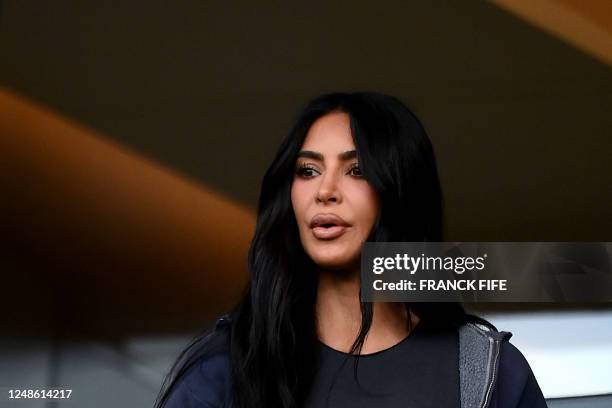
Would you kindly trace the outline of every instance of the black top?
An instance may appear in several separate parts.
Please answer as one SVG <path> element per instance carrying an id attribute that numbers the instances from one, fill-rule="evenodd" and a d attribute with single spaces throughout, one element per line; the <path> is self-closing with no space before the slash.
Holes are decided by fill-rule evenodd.
<path id="1" fill-rule="evenodd" d="M 408 408 L 413 407 L 459 408 L 459 352 L 458 334 L 456 330 L 442 330 L 427 326 L 421 321 L 408 336 L 399 343 L 387 349 L 371 354 L 362 354 L 359 358 L 357 374 L 359 385 L 354 379 L 354 361 L 356 357 L 333 349 L 319 342 L 320 366 L 305 408 L 346 407 Z"/>

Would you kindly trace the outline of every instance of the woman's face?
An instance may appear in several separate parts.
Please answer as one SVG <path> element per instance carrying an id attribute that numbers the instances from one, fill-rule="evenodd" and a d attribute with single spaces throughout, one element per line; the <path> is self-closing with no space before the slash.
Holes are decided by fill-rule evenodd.
<path id="1" fill-rule="evenodd" d="M 325 269 L 346 269 L 358 266 L 362 247 L 374 224 L 379 211 L 379 202 L 377 194 L 362 176 L 358 165 L 355 147 L 351 134 L 349 117 L 347 113 L 335 112 L 321 117 L 310 127 L 298 157 L 291 192 L 292 205 L 299 229 L 300 238 L 305 251 L 316 264 Z"/>

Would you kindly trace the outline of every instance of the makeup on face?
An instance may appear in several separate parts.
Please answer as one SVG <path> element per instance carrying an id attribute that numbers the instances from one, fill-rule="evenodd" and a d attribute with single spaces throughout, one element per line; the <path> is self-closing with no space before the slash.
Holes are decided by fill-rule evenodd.
<path id="1" fill-rule="evenodd" d="M 355 259 L 360 256 L 361 247 L 369 234 L 378 212 L 378 201 L 376 193 L 363 177 L 358 160 L 358 156 L 351 133 L 348 114 L 336 112 L 321 117 L 311 126 L 296 160 L 295 173 L 291 191 L 292 203 L 299 229 L 301 241 L 306 253 L 320 266 L 336 268 L 346 264 L 354 264 Z"/>

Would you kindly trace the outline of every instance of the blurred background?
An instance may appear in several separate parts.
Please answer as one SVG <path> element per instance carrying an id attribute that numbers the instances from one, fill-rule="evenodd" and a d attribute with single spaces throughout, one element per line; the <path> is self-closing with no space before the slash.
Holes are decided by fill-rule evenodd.
<path id="1" fill-rule="evenodd" d="M 330 91 L 374 90 L 400 97 L 422 120 L 435 147 L 446 206 L 446 239 L 450 241 L 609 241 L 612 224 L 611 154 L 612 140 L 612 3 L 608 0 L 385 1 L 367 4 L 328 2 L 262 4 L 202 1 L 5 1 L 0 1 L 0 266 L 2 281 L 0 341 L 0 407 L 151 407 L 170 364 L 192 337 L 235 303 L 246 280 L 246 253 L 253 230 L 260 180 L 299 109 L 311 98 Z M 526 355 L 551 406 L 612 406 L 612 305 L 495 304 L 471 306 L 502 329 L 514 332 L 513 342 Z M 62 401 L 7 401 L 8 388 L 73 388 L 73 398 Z"/>

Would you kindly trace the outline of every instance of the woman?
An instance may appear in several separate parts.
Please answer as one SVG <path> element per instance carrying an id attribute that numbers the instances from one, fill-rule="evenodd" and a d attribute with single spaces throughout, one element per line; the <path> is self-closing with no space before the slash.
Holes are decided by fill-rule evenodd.
<path id="1" fill-rule="evenodd" d="M 174 368 L 174 375 L 157 402 L 160 407 L 366 407 L 546 407 L 545 401 L 525 358 L 507 341 L 511 334 L 497 331 L 490 323 L 465 313 L 458 303 L 369 303 L 360 301 L 359 266 L 361 247 L 365 241 L 440 241 L 442 237 L 442 197 L 432 145 L 417 118 L 396 98 L 376 93 L 337 93 L 321 96 L 307 105 L 284 141 L 263 179 L 256 229 L 249 253 L 250 280 L 238 305 L 182 354 Z"/>

